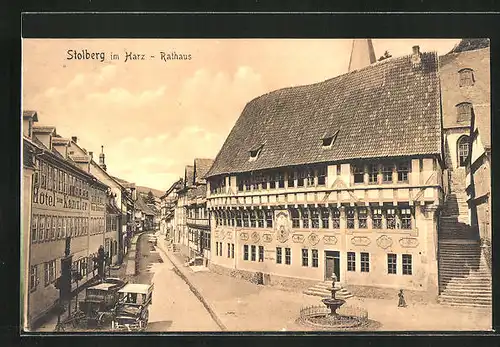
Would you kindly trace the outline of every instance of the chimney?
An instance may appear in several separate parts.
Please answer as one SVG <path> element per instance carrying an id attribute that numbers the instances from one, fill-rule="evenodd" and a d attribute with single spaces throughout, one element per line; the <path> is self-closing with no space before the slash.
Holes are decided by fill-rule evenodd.
<path id="1" fill-rule="evenodd" d="M 91 151 L 89 151 L 89 155 L 92 161 L 93 157 L 93 152 Z"/>
<path id="2" fill-rule="evenodd" d="M 71 138 L 74 143 L 77 144 L 77 140 L 78 140 L 77 136 L 72 136 L 72 138 Z"/>
<path id="3" fill-rule="evenodd" d="M 411 61 L 414 68 L 419 68 L 421 65 L 421 56 L 420 47 L 417 45 L 416 45 L 412 47 L 412 50 L 413 52 L 411 56 Z"/>

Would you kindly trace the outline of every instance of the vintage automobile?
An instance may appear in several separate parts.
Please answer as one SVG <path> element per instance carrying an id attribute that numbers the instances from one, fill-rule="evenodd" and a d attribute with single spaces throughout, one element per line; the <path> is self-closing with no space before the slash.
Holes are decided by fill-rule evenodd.
<path id="1" fill-rule="evenodd" d="M 119 299 L 113 311 L 112 330 L 141 331 L 147 327 L 149 315 L 149 305 L 152 304 L 152 298 L 154 286 L 153 284 L 131 284 L 129 283 L 119 290 Z"/>
<path id="2" fill-rule="evenodd" d="M 84 300 L 79 302 L 79 308 L 82 314 L 83 313 L 81 321 L 83 321 L 85 326 L 90 327 L 100 327 L 109 323 L 112 319 L 112 309 L 115 307 L 119 297 L 117 291 L 121 288 L 114 283 L 107 283 L 103 282 L 86 289 L 86 295 Z"/>
<path id="3" fill-rule="evenodd" d="M 115 284 L 117 289 L 120 289 L 124 287 L 128 282 L 122 279 L 115 277 L 108 277 L 103 280 L 103 283 L 106 283 Z"/>

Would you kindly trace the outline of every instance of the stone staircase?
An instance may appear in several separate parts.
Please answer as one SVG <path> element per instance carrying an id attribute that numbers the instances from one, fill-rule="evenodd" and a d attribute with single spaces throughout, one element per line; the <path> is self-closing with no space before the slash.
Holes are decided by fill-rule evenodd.
<path id="1" fill-rule="evenodd" d="M 450 179 L 450 193 L 448 194 L 439 218 L 439 260 L 438 264 L 439 272 L 439 283 L 440 293 L 438 301 L 443 304 L 451 306 L 478 307 L 491 308 L 492 303 L 491 284 L 491 273 L 481 254 L 478 231 L 468 224 L 468 216 L 467 195 L 465 191 L 465 169 L 457 168 L 452 173 Z"/>
<path id="2" fill-rule="evenodd" d="M 331 293 L 330 289 L 332 285 L 332 280 L 327 280 L 329 281 L 319 282 L 311 287 L 310 287 L 303 292 L 304 294 L 322 297 L 331 297 Z M 344 288 L 338 282 L 335 284 L 335 288 L 339 288 L 339 291 L 336 292 L 336 298 L 341 299 L 345 299 L 343 300 L 354 296 L 349 291 Z"/>
<path id="3" fill-rule="evenodd" d="M 443 304 L 454 306 L 479 307 L 491 307 L 492 303 L 491 274 L 488 267 L 481 254 L 480 246 L 478 242 L 468 242 L 464 240 L 460 243 L 459 241 L 447 243 L 445 242 L 440 242 L 439 249 L 439 282 L 441 291 L 438 301 Z"/>

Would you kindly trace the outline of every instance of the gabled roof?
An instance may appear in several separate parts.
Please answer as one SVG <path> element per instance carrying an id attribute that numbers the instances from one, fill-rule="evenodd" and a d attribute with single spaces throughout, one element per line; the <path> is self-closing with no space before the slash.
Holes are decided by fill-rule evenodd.
<path id="1" fill-rule="evenodd" d="M 38 125 L 33 127 L 33 132 L 36 133 L 51 133 L 55 134 L 56 132 L 56 128 L 53 126 L 38 126 Z"/>
<path id="2" fill-rule="evenodd" d="M 160 198 L 162 198 L 162 199 L 168 196 L 173 190 L 177 190 L 182 189 L 183 185 L 183 180 L 182 178 L 178 178 L 180 179 L 178 180 L 172 184 L 169 188 Z"/>
<path id="3" fill-rule="evenodd" d="M 194 180 L 195 184 L 200 184 L 205 183 L 205 175 L 207 174 L 214 162 L 214 160 L 212 159 L 206 159 L 196 158 L 194 161 Z"/>
<path id="4" fill-rule="evenodd" d="M 438 68 L 437 53 L 422 53 L 420 68 L 414 68 L 411 59 L 411 55 L 381 61 L 364 68 L 315 84 L 282 89 L 260 96 L 247 104 L 221 149 L 206 177 L 280 167 L 366 158 L 437 154 L 441 153 L 441 135 Z M 331 148 L 324 149 L 321 141 L 326 132 L 335 133 L 339 131 Z M 257 143 L 265 144 L 256 160 L 249 160 L 249 150 Z"/>
<path id="5" fill-rule="evenodd" d="M 34 120 L 32 121 L 38 122 L 38 119 L 37 112 L 33 110 L 24 110 L 23 113 L 23 119 L 26 118 L 31 118 Z"/>

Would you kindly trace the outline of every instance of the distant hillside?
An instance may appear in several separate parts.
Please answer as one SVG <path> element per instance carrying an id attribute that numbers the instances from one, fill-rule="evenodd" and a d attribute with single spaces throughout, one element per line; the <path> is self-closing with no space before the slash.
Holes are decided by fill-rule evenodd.
<path id="1" fill-rule="evenodd" d="M 147 195 L 150 190 L 152 192 L 154 196 L 160 198 L 166 192 L 159 190 L 143 186 L 140 186 L 136 185 L 136 189 L 138 193 Z M 115 176 L 111 176 L 115 179 L 120 183 L 123 184 L 127 184 L 131 182 L 129 182 L 124 180 L 116 177 Z"/>
<path id="2" fill-rule="evenodd" d="M 148 194 L 149 191 L 151 191 L 155 197 L 161 197 L 166 192 L 152 188 L 141 186 L 136 186 L 137 192 L 141 194 Z"/>

